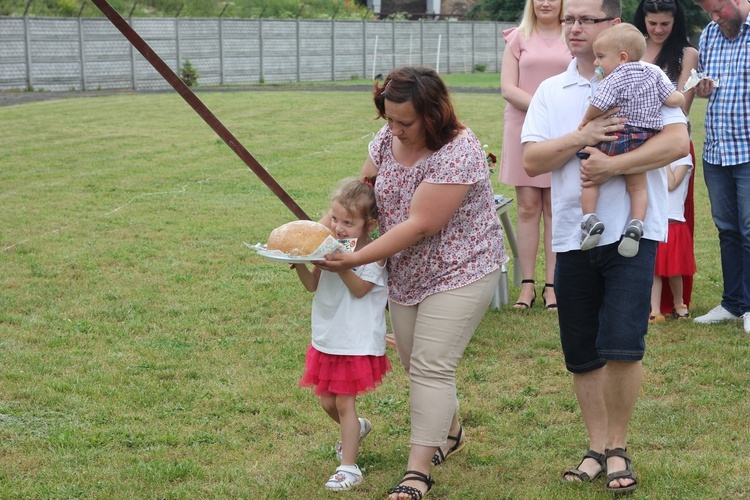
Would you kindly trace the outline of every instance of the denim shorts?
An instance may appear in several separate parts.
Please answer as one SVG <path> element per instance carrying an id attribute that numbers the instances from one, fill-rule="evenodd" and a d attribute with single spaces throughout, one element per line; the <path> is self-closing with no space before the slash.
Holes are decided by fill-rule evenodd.
<path id="1" fill-rule="evenodd" d="M 561 342 L 567 370 L 573 373 L 585 373 L 602 367 L 610 360 L 635 362 L 642 360 L 645 350 L 645 337 L 647 330 L 657 241 L 641 239 L 638 254 L 631 258 L 621 257 L 618 252 L 619 242 L 597 247 L 588 251 L 571 251 L 557 254 L 555 274 L 555 291 L 557 299 Z"/>

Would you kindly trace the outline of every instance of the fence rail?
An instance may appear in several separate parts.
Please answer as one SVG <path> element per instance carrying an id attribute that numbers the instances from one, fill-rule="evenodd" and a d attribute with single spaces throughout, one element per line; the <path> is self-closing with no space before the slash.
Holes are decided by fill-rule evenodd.
<path id="1" fill-rule="evenodd" d="M 499 72 L 504 48 L 502 31 L 514 24 L 489 22 L 305 20 L 247 19 L 132 18 L 127 21 L 164 61 L 177 73 L 187 59 L 198 72 L 200 85 L 219 85 L 347 80 L 354 78 L 370 78 L 398 66 L 416 64 L 428 65 L 443 73 L 470 73 L 478 65 L 484 65 L 487 71 Z M 106 18 L 66 18 L 0 17 L 0 90 L 41 90 L 156 89 L 169 87 L 165 81 Z"/>

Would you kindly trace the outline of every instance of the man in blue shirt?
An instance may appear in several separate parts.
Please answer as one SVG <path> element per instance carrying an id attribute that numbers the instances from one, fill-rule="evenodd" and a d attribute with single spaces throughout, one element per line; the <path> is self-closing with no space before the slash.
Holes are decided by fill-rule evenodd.
<path id="1" fill-rule="evenodd" d="M 750 20 L 750 3 L 746 0 L 695 0 L 711 17 L 712 21 L 702 33 L 699 45 L 699 71 L 704 75 L 696 90 L 697 96 L 709 98 L 705 120 L 705 141 L 703 151 L 704 175 L 709 194 L 713 221 L 718 229 L 724 286 L 721 304 L 706 314 L 694 319 L 696 323 L 708 324 L 729 320 L 743 320 L 745 333 L 750 333 Z"/>

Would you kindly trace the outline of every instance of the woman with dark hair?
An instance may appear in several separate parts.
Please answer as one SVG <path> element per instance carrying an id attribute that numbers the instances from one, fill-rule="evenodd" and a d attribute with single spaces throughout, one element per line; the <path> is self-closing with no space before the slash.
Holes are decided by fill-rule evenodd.
<path id="1" fill-rule="evenodd" d="M 691 302 L 693 275 L 688 273 L 687 269 L 694 269 L 694 254 L 692 245 L 694 228 L 694 175 L 690 175 L 684 206 L 684 222 L 670 220 L 668 239 L 666 243 L 660 243 L 657 249 L 657 257 L 652 298 L 652 310 L 649 318 L 651 323 L 662 321 L 665 314 L 675 314 L 679 317 L 685 317 Z M 696 69 L 698 65 L 698 52 L 689 42 L 687 36 L 687 21 L 680 0 L 641 0 L 636 9 L 633 24 L 646 36 L 647 48 L 643 61 L 652 63 L 662 68 L 679 90 L 683 89 L 692 69 Z M 679 266 L 686 270 L 682 276 L 682 293 L 683 303 L 681 308 L 675 308 L 675 300 L 669 287 L 661 285 Z M 665 256 L 676 252 L 670 250 L 670 245 L 675 245 L 678 240 L 689 243 L 682 245 L 679 254 L 683 256 L 679 265 L 667 265 Z M 684 93 L 685 101 L 683 112 L 688 116 L 695 93 L 694 88 Z M 691 141 L 690 151 L 693 165 L 695 165 L 694 147 Z"/>
<path id="2" fill-rule="evenodd" d="M 698 51 L 689 43 L 687 35 L 687 24 L 685 14 L 679 0 L 641 0 L 636 9 L 633 24 L 646 36 L 647 48 L 642 60 L 646 62 L 650 62 L 662 68 L 676 86 L 678 90 L 682 90 L 690 74 L 691 69 L 697 68 L 698 60 Z M 694 88 L 685 93 L 685 105 L 682 110 L 688 115 L 694 96 Z"/>
<path id="3" fill-rule="evenodd" d="M 400 360 L 410 379 L 411 447 L 405 477 L 389 494 L 391 499 L 420 499 L 433 486 L 429 470 L 465 447 L 466 435 L 459 422 L 455 378 L 457 364 L 488 307 L 500 278 L 500 266 L 507 261 L 499 220 L 496 215 L 489 168 L 482 146 L 474 134 L 457 119 L 446 86 L 435 71 L 426 67 L 404 67 L 391 71 L 381 86 L 375 83 L 374 102 L 379 116 L 387 121 L 369 145 L 369 154 L 361 172 L 362 179 L 376 175 L 375 191 L 379 214 L 380 236 L 360 251 L 328 255 L 325 261 L 315 262 L 321 269 L 336 272 L 387 258 L 389 311 Z"/>

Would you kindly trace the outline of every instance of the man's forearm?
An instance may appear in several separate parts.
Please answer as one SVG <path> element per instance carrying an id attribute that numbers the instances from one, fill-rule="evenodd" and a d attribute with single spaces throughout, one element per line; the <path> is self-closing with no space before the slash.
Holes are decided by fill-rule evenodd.
<path id="1" fill-rule="evenodd" d="M 523 160 L 523 165 L 527 175 L 532 177 L 553 171 L 563 165 L 582 148 L 587 145 L 578 130 L 557 138 L 539 142 L 529 142 L 524 145 Z"/>
<path id="2" fill-rule="evenodd" d="M 611 170 L 615 175 L 622 174 L 622 175 L 640 173 L 663 167 L 689 154 L 689 137 L 686 124 L 671 124 L 665 126 L 661 131 L 648 140 L 644 144 L 632 151 L 612 158 Z"/>

